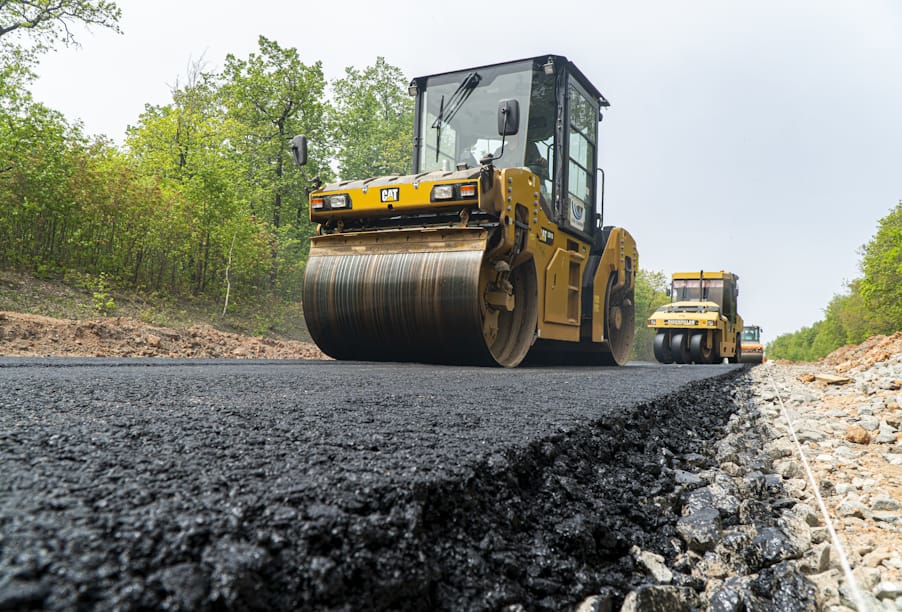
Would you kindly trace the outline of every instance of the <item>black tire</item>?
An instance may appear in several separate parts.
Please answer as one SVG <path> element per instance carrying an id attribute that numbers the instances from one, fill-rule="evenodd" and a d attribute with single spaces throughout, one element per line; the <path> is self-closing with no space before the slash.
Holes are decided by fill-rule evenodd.
<path id="1" fill-rule="evenodd" d="M 705 340 L 707 335 L 704 332 L 693 334 L 690 339 L 690 353 L 693 362 L 700 364 L 710 364 L 712 361 L 714 351 L 711 347 L 707 347 Z"/>
<path id="2" fill-rule="evenodd" d="M 670 346 L 670 342 L 666 332 L 659 332 L 655 335 L 654 342 L 654 354 L 657 361 L 664 364 L 669 364 L 673 362 Z"/>
<path id="3" fill-rule="evenodd" d="M 626 365 L 631 352 L 635 334 L 635 311 L 634 288 L 614 290 L 618 276 L 616 272 L 610 275 L 606 289 L 605 308 L 605 336 L 609 354 L 603 361 L 609 365 Z"/>
<path id="4" fill-rule="evenodd" d="M 741 336 L 737 333 L 735 340 L 736 344 L 735 355 L 728 359 L 729 363 L 737 364 L 738 363 L 742 363 L 741 342 Z"/>
<path id="5" fill-rule="evenodd" d="M 683 332 L 674 332 L 671 338 L 671 354 L 674 362 L 682 364 L 690 363 L 690 355 L 688 338 L 688 334 Z"/>

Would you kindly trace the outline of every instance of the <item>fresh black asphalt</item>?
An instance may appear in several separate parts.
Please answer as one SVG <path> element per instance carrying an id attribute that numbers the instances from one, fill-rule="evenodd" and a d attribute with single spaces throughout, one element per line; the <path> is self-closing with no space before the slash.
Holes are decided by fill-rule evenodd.
<path id="1" fill-rule="evenodd" d="M 730 414 L 727 388 L 743 366 L 664 366 L 637 363 L 621 368 L 472 368 L 383 363 L 255 361 L 0 359 L 0 608 L 93 609 L 498 609 L 518 603 L 529 609 L 559 609 L 606 588 L 622 598 L 630 577 L 618 564 L 632 544 L 653 544 L 657 518 L 641 505 L 650 488 L 662 487 L 660 470 L 644 451 L 663 440 L 671 449 L 695 450 Z"/>

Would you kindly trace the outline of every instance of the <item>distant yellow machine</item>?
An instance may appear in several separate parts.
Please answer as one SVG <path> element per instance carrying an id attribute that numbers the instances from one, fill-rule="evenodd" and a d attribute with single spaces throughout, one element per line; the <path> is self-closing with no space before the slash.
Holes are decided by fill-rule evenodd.
<path id="1" fill-rule="evenodd" d="M 677 272 L 672 275 L 671 296 L 672 302 L 659 308 L 647 322 L 648 327 L 656 330 L 654 342 L 654 353 L 657 360 L 662 363 L 703 364 L 718 363 L 725 357 L 732 363 L 740 363 L 742 353 L 740 338 L 743 322 L 737 310 L 738 290 L 737 284 L 738 276 L 721 270 L 714 272 Z"/>
<path id="2" fill-rule="evenodd" d="M 741 337 L 741 361 L 744 363 L 751 363 L 762 364 L 766 359 L 765 354 L 764 345 L 761 341 L 761 335 L 763 331 L 760 326 L 744 326 Z"/>

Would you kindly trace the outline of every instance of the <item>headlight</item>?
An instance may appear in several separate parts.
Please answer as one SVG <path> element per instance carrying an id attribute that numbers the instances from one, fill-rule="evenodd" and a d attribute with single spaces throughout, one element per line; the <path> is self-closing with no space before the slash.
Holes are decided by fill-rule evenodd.
<path id="1" fill-rule="evenodd" d="M 454 198 L 454 189 L 453 185 L 438 185 L 433 188 L 432 193 L 432 200 L 450 200 Z"/>
<path id="2" fill-rule="evenodd" d="M 710 327 L 715 327 L 716 325 L 716 321 L 714 320 L 707 320 L 707 326 Z"/>
<path id="3" fill-rule="evenodd" d="M 654 319 L 649 319 L 647 324 L 653 326 L 656 325 L 656 320 Z"/>
<path id="4" fill-rule="evenodd" d="M 437 185 L 432 188 L 431 195 L 431 201 L 460 200 L 476 200 L 478 197 L 477 183 L 474 182 L 470 183 L 464 183 Z"/>
<path id="5" fill-rule="evenodd" d="M 310 206 L 312 210 L 317 211 L 336 209 L 351 209 L 351 200 L 349 194 L 331 194 L 329 195 L 320 195 L 310 198 Z"/>
<path id="6" fill-rule="evenodd" d="M 350 197 L 346 194 L 339 194 L 337 195 L 331 195 L 326 198 L 328 204 L 331 209 L 339 209 L 350 208 Z"/>

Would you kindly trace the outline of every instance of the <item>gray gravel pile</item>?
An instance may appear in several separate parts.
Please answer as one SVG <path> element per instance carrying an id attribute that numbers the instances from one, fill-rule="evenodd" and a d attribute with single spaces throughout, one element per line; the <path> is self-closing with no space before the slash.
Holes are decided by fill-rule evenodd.
<path id="1" fill-rule="evenodd" d="M 746 379 L 735 379 L 744 369 L 732 366 L 498 370 L 381 364 L 293 363 L 105 362 L 69 367 L 70 361 L 0 361 L 0 608 L 90 609 L 382 609 L 557 610 L 575 607 L 645 609 L 649 602 L 663 602 L 664 609 L 808 609 L 812 587 L 791 564 L 804 546 L 783 525 L 785 510 L 796 506 L 769 469 Z"/>
<path id="2" fill-rule="evenodd" d="M 725 611 L 762 610 L 814 610 L 815 585 L 802 574 L 797 562 L 812 549 L 808 525 L 814 514 L 785 488 L 782 476 L 774 471 L 773 455 L 765 451 L 770 439 L 769 421 L 756 403 L 747 374 L 733 385 L 720 388 L 696 405 L 696 410 L 710 410 L 718 404 L 717 393 L 729 400 L 730 410 L 724 414 L 725 422 L 706 431 L 688 429 L 685 436 L 667 439 L 659 448 L 662 460 L 673 471 L 674 489 L 651 499 L 654 504 L 676 516 L 669 540 L 670 547 L 658 553 L 634 550 L 633 554 L 648 577 L 648 582 L 627 595 L 622 611 L 699 609 Z"/>
<path id="3" fill-rule="evenodd" d="M 861 605 L 874 612 L 902 611 L 902 423 L 902 355 L 895 355 L 886 361 L 844 372 L 848 379 L 832 385 L 817 381 L 815 375 L 834 373 L 832 368 L 812 364 L 796 365 L 767 365 L 753 370 L 757 401 L 769 425 L 767 452 L 775 458 L 775 469 L 782 475 L 786 488 L 801 501 L 803 520 L 795 522 L 797 535 L 813 544 L 799 566 L 815 585 L 818 606 L 837 612 L 858 609 L 854 588 L 856 584 Z M 813 485 L 809 482 L 799 452 L 791 438 L 787 416 L 790 420 L 839 541 L 834 544 L 818 506 Z M 840 556 L 844 554 L 852 572 L 854 585 L 845 578 Z"/>

